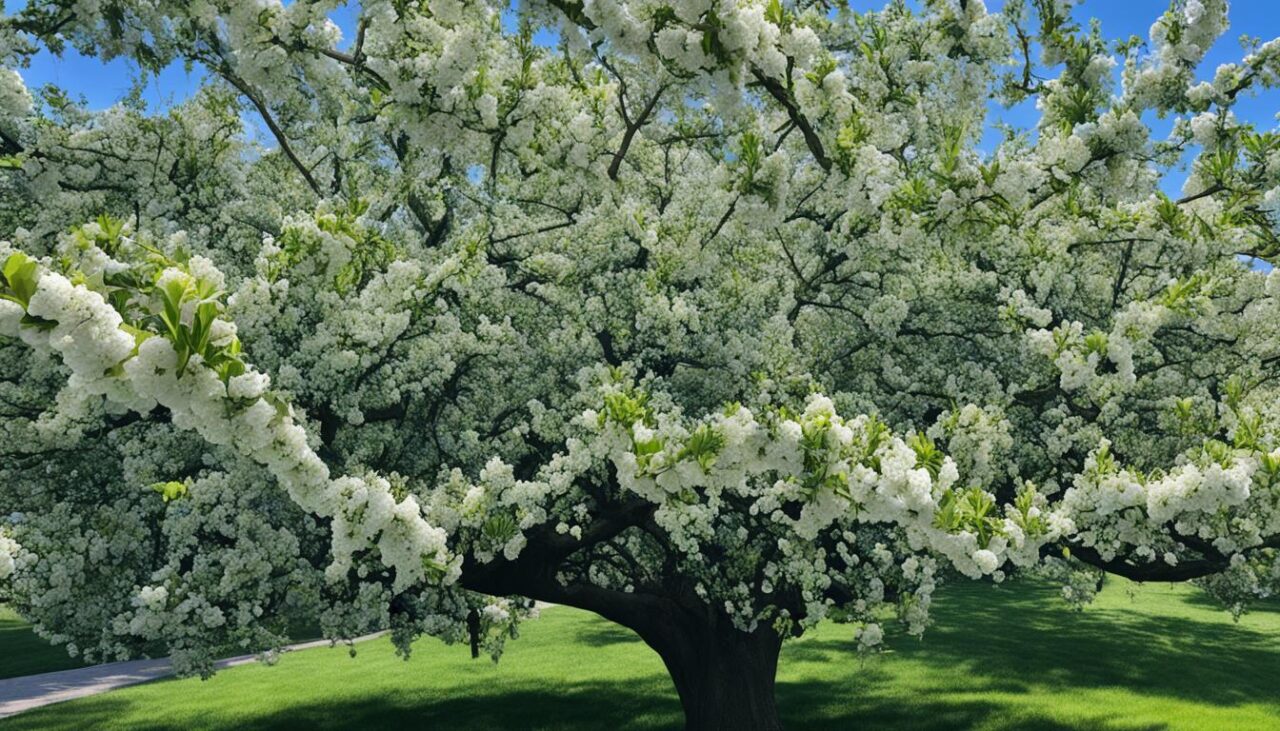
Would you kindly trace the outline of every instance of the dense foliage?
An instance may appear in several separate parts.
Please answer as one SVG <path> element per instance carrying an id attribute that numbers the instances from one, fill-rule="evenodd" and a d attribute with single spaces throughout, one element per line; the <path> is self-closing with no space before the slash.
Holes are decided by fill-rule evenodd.
<path id="1" fill-rule="evenodd" d="M 1231 109 L 1240 96 L 1280 83 L 1280 42 L 1246 41 L 1245 58 L 1197 82 L 1198 62 L 1228 26 L 1226 0 L 1177 0 L 1152 25 L 1149 41 L 1112 42 L 1072 21 L 1070 0 L 1011 1 L 990 15 L 979 0 L 937 0 L 865 14 L 806 0 L 363 1 L 354 39 L 341 39 L 330 0 L 33 0 L 0 28 L 0 148 L 0 264 L 0 575 L 6 595 L 46 632 L 92 660 L 169 650 L 195 672 L 226 646 L 271 647 L 288 617 L 315 616 L 333 637 L 391 625 L 402 645 L 426 632 L 496 651 L 537 599 L 581 605 L 634 628 L 662 653 L 686 702 L 704 692 L 669 634 L 672 623 L 716 634 L 723 626 L 773 645 L 827 617 L 855 623 L 858 647 L 880 645 L 879 610 L 893 604 L 913 633 L 924 631 L 934 583 L 945 572 L 992 580 L 1033 568 L 1062 578 L 1071 599 L 1087 599 L 1096 568 L 1148 580 L 1199 580 L 1236 610 L 1280 584 L 1280 276 L 1261 271 L 1279 255 L 1280 135 L 1237 121 Z M 205 68 L 209 81 L 191 100 L 153 116 L 135 98 L 93 113 L 53 87 L 29 92 L 16 69 L 39 45 L 132 59 L 149 71 L 177 62 Z M 979 152 L 989 103 L 1034 99 L 1041 121 Z M 1191 168 L 1182 198 L 1161 194 L 1160 180 L 1182 161 Z M 1175 114 L 1171 136 L 1154 140 L 1146 122 Z M 242 125 L 261 122 L 262 147 Z"/>

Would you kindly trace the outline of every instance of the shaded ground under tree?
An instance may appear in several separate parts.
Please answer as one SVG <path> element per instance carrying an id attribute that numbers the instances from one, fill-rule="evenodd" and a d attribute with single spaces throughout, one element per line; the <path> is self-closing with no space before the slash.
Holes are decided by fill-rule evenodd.
<path id="1" fill-rule="evenodd" d="M 1001 730 L 1263 728 L 1280 724 L 1280 604 L 1264 604 L 1237 623 L 1186 586 L 1140 586 L 1112 579 L 1096 603 L 1083 612 L 1073 612 L 1046 586 L 953 585 L 940 592 L 934 625 L 922 643 L 901 635 L 892 635 L 888 654 L 861 659 L 852 652 L 851 629 L 832 624 L 784 648 L 778 680 L 778 701 L 784 722 L 792 729 L 938 729 L 971 728 Z M 0 722 L 0 730 L 39 729 L 274 729 L 409 728 L 462 730 L 528 729 L 657 731 L 682 725 L 680 704 L 658 657 L 628 632 L 577 610 L 556 607 L 526 627 L 527 637 L 512 646 L 500 665 L 469 660 L 466 649 L 422 640 L 408 663 L 396 658 L 386 640 L 363 645 L 353 661 L 341 649 L 313 651 L 285 657 L 277 667 L 246 667 L 222 673 L 210 681 L 165 681 L 44 709 Z"/>

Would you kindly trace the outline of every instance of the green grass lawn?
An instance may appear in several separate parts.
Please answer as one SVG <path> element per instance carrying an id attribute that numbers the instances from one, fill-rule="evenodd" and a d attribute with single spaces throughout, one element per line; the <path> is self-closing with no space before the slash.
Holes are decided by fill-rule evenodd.
<path id="1" fill-rule="evenodd" d="M 0 679 L 10 678 L 78 667 L 82 667 L 82 663 L 69 657 L 63 648 L 51 646 L 41 638 L 7 606 L 0 605 Z"/>
<path id="2" fill-rule="evenodd" d="M 1188 587 L 1143 586 L 1112 579 L 1097 601 L 1082 613 L 1070 611 L 1049 587 L 958 584 L 938 592 L 934 625 L 922 642 L 891 634 L 891 653 L 861 660 L 852 651 L 851 628 L 832 624 L 784 648 L 778 693 L 781 711 L 790 729 L 1012 729 L 1044 731 L 1071 729 L 1280 729 L 1280 604 L 1265 605 L 1236 623 Z M 340 647 L 287 654 L 276 667 L 248 666 L 222 672 L 211 680 L 162 681 L 50 707 L 0 721 L 0 731 L 72 729 L 439 729 L 448 731 L 542 729 L 633 731 L 679 728 L 679 703 L 656 655 L 624 631 L 577 609 L 551 608 L 513 643 L 499 665 L 469 659 L 466 649 L 423 639 L 408 662 L 398 659 L 385 639 L 363 644 L 354 660 Z"/>

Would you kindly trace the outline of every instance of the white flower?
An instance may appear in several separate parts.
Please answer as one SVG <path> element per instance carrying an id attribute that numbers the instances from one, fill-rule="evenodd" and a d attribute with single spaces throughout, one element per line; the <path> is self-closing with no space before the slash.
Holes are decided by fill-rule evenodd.
<path id="1" fill-rule="evenodd" d="M 266 374 L 255 372 L 248 372 L 241 375 L 232 377 L 228 382 L 228 394 L 231 398 L 240 399 L 256 399 L 264 393 L 270 385 L 270 379 Z"/>
<path id="2" fill-rule="evenodd" d="M 883 641 L 883 631 L 879 624 L 875 623 L 869 623 L 856 631 L 855 636 L 859 644 L 860 649 L 870 649 L 880 645 Z"/>
<path id="3" fill-rule="evenodd" d="M 973 553 L 972 559 L 981 571 L 985 574 L 991 574 L 1000 566 L 1000 560 L 996 554 L 989 550 L 982 549 Z"/>

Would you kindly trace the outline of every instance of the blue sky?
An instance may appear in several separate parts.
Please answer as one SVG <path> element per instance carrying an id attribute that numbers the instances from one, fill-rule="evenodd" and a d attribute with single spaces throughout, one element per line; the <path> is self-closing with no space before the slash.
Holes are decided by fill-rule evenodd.
<path id="1" fill-rule="evenodd" d="M 138 76 L 137 66 L 121 58 L 106 64 L 68 49 L 61 58 L 42 50 L 21 73 L 30 88 L 53 83 L 97 109 L 109 107 L 127 93 Z M 1239 61 L 1244 55 L 1238 41 L 1242 33 L 1267 40 L 1280 36 L 1280 0 L 1231 0 L 1230 28 L 1210 51 L 1199 73 L 1209 80 L 1219 64 Z M 1105 37 L 1116 39 L 1136 35 L 1145 40 L 1152 22 L 1168 7 L 1168 0 L 1086 0 L 1074 10 L 1076 19 L 1086 28 L 1091 18 L 1100 20 Z M 152 110 L 159 111 L 190 96 L 204 79 L 201 69 L 174 64 L 147 80 L 142 96 Z M 1280 92 L 1272 91 L 1239 99 L 1235 108 L 1236 116 L 1263 129 L 1277 128 L 1276 114 L 1280 111 Z M 1018 128 L 1031 128 L 1037 119 L 1033 100 L 1008 110 L 992 103 L 990 122 L 1002 121 Z M 332 16 L 349 40 L 354 37 L 358 2 L 349 0 Z M 1186 169 L 1170 171 L 1162 180 L 1161 187 L 1172 197 L 1181 195 Z M 1167 134 L 1172 120 L 1160 120 L 1150 113 L 1143 119 L 1159 137 Z M 246 117 L 247 126 L 265 146 L 273 143 L 256 117 Z M 883 8 L 886 0 L 847 0 L 856 12 Z M 999 138 L 997 130 L 989 128 L 979 147 L 989 153 Z M 12 12 L 26 4 L 21 0 L 3 0 L 5 12 Z M 997 12 L 1004 0 L 986 0 L 989 9 Z M 554 36 L 545 33 L 538 41 L 554 42 Z M 918 8 L 921 0 L 907 0 Z M 1188 151 L 1189 160 L 1195 151 Z"/>
<path id="2" fill-rule="evenodd" d="M 76 95 L 83 96 L 94 109 L 108 107 L 126 93 L 137 74 L 137 68 L 124 60 L 102 63 L 69 50 L 61 59 L 43 50 L 22 73 L 30 87 L 52 82 Z M 1280 36 L 1280 8 L 1275 0 L 1233 0 L 1231 10 L 1231 28 L 1210 52 L 1204 67 L 1205 76 L 1210 77 L 1218 64 L 1240 60 L 1242 54 L 1237 39 L 1243 32 L 1266 39 Z M 1119 38 L 1135 34 L 1145 38 L 1151 24 L 1167 5 L 1167 0 L 1087 0 L 1076 11 L 1077 18 L 1086 23 L 1091 16 L 1101 20 L 1106 37 Z M 199 85 L 202 75 L 199 69 L 186 70 L 181 64 L 175 64 L 147 82 L 144 97 L 153 108 L 162 108 L 187 97 Z M 1277 96 L 1241 99 L 1236 111 L 1240 117 L 1261 125 L 1274 126 L 1274 115 L 1279 110 Z M 353 34 L 355 14 L 351 3 L 335 13 L 334 18 L 350 38 Z M 885 5 L 885 0 L 849 0 L 855 10 L 877 9 Z M 1028 112 L 1008 114 L 1008 121 L 1015 123 L 1035 118 Z M 7 12 L 25 5 L 21 0 L 3 0 Z M 988 7 L 997 11 L 1003 0 L 987 0 Z"/>
<path id="3" fill-rule="evenodd" d="M 69 49 L 61 58 L 42 50 L 34 59 L 30 67 L 21 71 L 28 85 L 34 88 L 47 83 L 56 84 L 77 97 L 83 97 L 91 108 L 107 108 L 127 93 L 138 74 L 136 66 L 121 58 L 106 64 Z M 1200 73 L 1210 79 L 1218 64 L 1238 61 L 1244 56 L 1237 39 L 1244 33 L 1268 39 L 1280 36 L 1280 14 L 1277 10 L 1278 0 L 1232 0 L 1230 17 L 1231 27 L 1210 52 Z M 1093 16 L 1101 21 L 1104 33 L 1108 38 L 1120 38 L 1136 35 L 1145 39 L 1150 25 L 1168 5 L 1167 0 L 1086 0 L 1076 10 L 1076 17 L 1085 26 Z M 143 97 L 152 109 L 159 110 L 188 97 L 200 84 L 204 73 L 198 68 L 187 69 L 182 64 L 174 64 L 146 81 Z M 1274 128 L 1280 105 L 1280 92 L 1241 98 L 1236 107 L 1237 116 L 1262 128 Z M 1037 118 L 1032 101 L 1011 109 L 992 108 L 992 121 L 999 120 L 1024 128 L 1032 126 Z M 353 38 L 357 3 L 349 2 L 333 15 L 348 38 Z M 886 0 L 848 0 L 854 10 L 878 9 L 884 6 Z M 1167 133 L 1171 122 L 1150 117 L 1146 120 L 1160 136 Z M 1165 187 L 1171 194 L 1177 193 L 1184 175 L 1176 173 L 1166 179 Z M 26 4 L 21 0 L 3 0 L 6 11 L 12 11 Z M 989 151 L 998 136 L 992 129 L 981 146 Z M 1004 0 L 986 0 L 990 10 L 998 10 Z M 908 0 L 911 4 L 919 6 L 919 0 Z M 255 128 L 258 120 L 247 120 Z"/>

